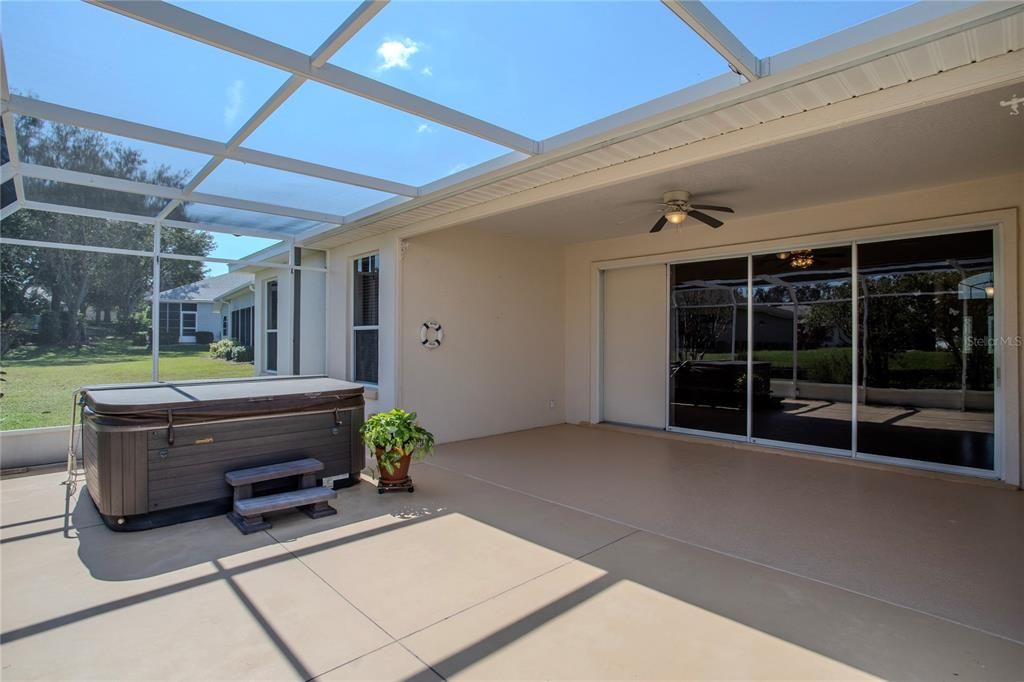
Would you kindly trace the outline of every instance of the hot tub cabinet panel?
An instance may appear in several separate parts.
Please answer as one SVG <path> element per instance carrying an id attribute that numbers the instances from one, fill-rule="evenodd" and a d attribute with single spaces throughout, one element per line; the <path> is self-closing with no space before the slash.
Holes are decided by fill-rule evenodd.
<path id="1" fill-rule="evenodd" d="M 229 508 L 232 492 L 224 477 L 227 471 L 309 457 L 323 461 L 325 478 L 346 475 L 355 480 L 365 465 L 365 452 L 359 437 L 364 405 L 361 386 L 326 378 L 318 377 L 144 385 L 135 387 L 95 387 L 84 390 L 83 446 L 87 488 L 103 518 L 113 529 L 128 530 L 150 527 L 216 514 Z M 166 399 L 169 386 L 189 399 L 181 402 L 173 396 L 170 403 L 153 400 L 156 387 Z M 134 412 L 128 406 L 135 400 Z"/>

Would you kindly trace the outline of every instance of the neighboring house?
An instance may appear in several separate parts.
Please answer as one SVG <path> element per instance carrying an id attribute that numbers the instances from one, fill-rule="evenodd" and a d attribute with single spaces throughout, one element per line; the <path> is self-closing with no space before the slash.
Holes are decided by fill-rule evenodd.
<path id="1" fill-rule="evenodd" d="M 221 337 L 234 339 L 238 344 L 252 348 L 254 341 L 255 298 L 252 277 L 248 275 L 242 283 L 217 297 L 214 302 L 214 311 L 220 315 L 220 331 Z M 248 273 L 237 273 L 243 275 Z"/>
<path id="2" fill-rule="evenodd" d="M 289 268 L 288 244 L 280 243 L 248 256 L 244 260 L 261 262 L 235 269 L 231 273 L 251 277 L 252 289 L 248 295 L 229 291 L 221 298 L 242 310 L 250 305 L 252 323 L 254 328 L 252 343 L 257 374 L 326 374 L 326 273 Z M 296 265 L 318 268 L 326 268 L 326 255 L 323 251 L 297 248 L 293 256 Z M 234 320 L 228 319 L 229 329 L 233 329 Z"/>
<path id="3" fill-rule="evenodd" d="M 172 339 L 178 343 L 195 343 L 197 332 L 210 332 L 215 340 L 219 340 L 224 334 L 220 297 L 251 285 L 252 275 L 240 272 L 231 272 L 227 274 L 209 278 L 161 292 L 159 303 L 159 332 L 163 339 Z"/>

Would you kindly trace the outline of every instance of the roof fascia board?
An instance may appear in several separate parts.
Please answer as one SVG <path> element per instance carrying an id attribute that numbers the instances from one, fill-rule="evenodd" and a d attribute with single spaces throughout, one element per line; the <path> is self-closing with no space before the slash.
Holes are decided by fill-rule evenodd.
<path id="1" fill-rule="evenodd" d="M 396 239 L 403 239 L 582 192 L 593 190 L 638 178 L 698 164 L 918 108 L 951 100 L 1018 82 L 1024 72 L 1024 52 L 1014 52 L 899 86 L 788 117 L 774 120 L 757 127 L 739 130 L 732 133 L 550 183 L 393 230 Z M 300 241 L 322 248 L 331 248 L 359 240 L 345 239 L 345 231 Z"/>

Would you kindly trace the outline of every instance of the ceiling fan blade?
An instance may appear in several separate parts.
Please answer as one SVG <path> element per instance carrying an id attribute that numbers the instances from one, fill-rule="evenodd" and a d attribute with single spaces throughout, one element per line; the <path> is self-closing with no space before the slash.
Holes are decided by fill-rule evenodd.
<path id="1" fill-rule="evenodd" d="M 730 213 L 734 213 L 733 209 L 728 207 L 711 205 L 695 204 L 691 204 L 691 208 L 724 212 Z"/>
<path id="2" fill-rule="evenodd" d="M 655 224 L 650 231 L 652 233 L 656 233 L 660 231 L 664 226 L 667 222 L 667 220 L 663 215 Z"/>
<path id="3" fill-rule="evenodd" d="M 718 228 L 724 224 L 723 222 L 700 211 L 696 210 L 690 210 L 688 213 L 689 216 L 698 220 L 714 228 Z"/>

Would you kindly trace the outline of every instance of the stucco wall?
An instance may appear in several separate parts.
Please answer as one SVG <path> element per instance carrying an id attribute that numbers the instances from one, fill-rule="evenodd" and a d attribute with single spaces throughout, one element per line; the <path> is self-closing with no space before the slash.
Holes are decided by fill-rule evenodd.
<path id="1" fill-rule="evenodd" d="M 396 356 L 397 299 L 396 292 L 400 275 L 398 268 L 399 240 L 394 236 L 383 236 L 367 239 L 331 250 L 329 254 L 326 292 L 327 328 L 327 372 L 329 376 L 351 381 L 351 321 L 353 261 L 356 257 L 376 253 L 380 253 L 379 362 L 378 386 L 367 388 L 367 414 L 389 409 L 397 405 Z"/>
<path id="2" fill-rule="evenodd" d="M 664 428 L 666 412 L 664 381 L 664 360 L 666 352 L 668 296 L 665 265 L 647 265 L 606 272 L 603 284 L 603 303 L 602 326 L 604 343 L 602 357 L 603 400 L 602 413 L 605 421 L 634 425 Z"/>
<path id="3" fill-rule="evenodd" d="M 300 291 L 300 331 L 299 335 L 300 353 L 300 365 L 296 372 L 304 375 L 325 373 L 325 320 L 326 273 L 302 271 Z M 326 263 L 326 253 L 321 251 L 302 249 L 302 265 L 312 267 L 324 267 Z"/>
<path id="4" fill-rule="evenodd" d="M 594 304 L 592 286 L 594 263 L 661 254 L 685 254 L 718 247 L 723 253 L 742 252 L 761 241 L 818 234 L 826 241 L 830 232 L 960 215 L 1007 208 L 1017 208 L 1018 227 L 1024 207 L 1024 173 L 952 185 L 940 186 L 859 200 L 744 218 L 741 213 L 730 217 L 726 228 L 714 230 L 688 224 L 682 230 L 668 229 L 658 236 L 643 234 L 618 239 L 570 245 L 565 252 L 565 351 L 566 419 L 571 423 L 590 419 L 592 394 L 591 369 Z M 615 400 L 643 400 L 642 391 L 626 386 Z M 1016 257 L 1018 274 L 1024 270 L 1024 240 L 1018 240 Z M 1018 301 L 1018 319 L 1024 320 L 1024 299 L 1023 295 Z M 642 417 L 651 421 L 663 417 L 651 411 Z M 1024 386 L 1024 369 L 1020 369 L 1020 385 Z M 1006 332 L 1014 335 L 1022 333 L 1017 329 Z M 1021 350 L 1018 346 L 1015 352 L 1019 361 Z M 1021 290 L 1019 278 L 1015 288 Z"/>
<path id="5" fill-rule="evenodd" d="M 563 397 L 563 258 L 561 245 L 507 237 L 462 226 L 409 239 L 401 263 L 401 368 L 400 405 L 415 410 L 441 441 L 457 440 L 564 422 Z M 435 320 L 443 326 L 444 340 L 441 347 L 430 351 L 421 346 L 420 329 L 425 320 Z"/>

